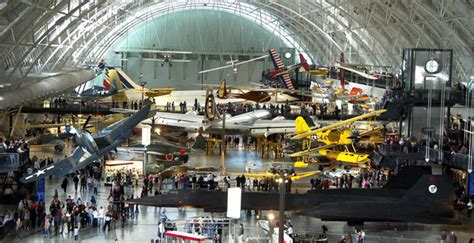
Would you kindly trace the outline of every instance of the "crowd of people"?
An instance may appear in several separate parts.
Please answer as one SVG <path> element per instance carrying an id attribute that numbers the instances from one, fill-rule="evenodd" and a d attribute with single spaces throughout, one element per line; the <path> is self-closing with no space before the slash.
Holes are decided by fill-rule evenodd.
<path id="1" fill-rule="evenodd" d="M 351 173 L 344 173 L 337 177 L 332 178 L 319 176 L 312 177 L 310 180 L 310 190 L 326 190 L 332 188 L 343 188 L 348 189 L 357 187 L 358 188 L 376 188 L 381 187 L 386 184 L 392 175 L 392 171 L 387 169 L 388 170 L 380 169 L 373 169 L 360 173 L 355 176 Z"/>

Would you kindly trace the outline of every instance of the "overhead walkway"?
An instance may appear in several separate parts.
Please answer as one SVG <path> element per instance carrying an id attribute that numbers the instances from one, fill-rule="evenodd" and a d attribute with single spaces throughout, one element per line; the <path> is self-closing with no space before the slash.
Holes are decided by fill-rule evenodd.
<path id="1" fill-rule="evenodd" d="M 470 169 L 474 167 L 474 162 L 469 160 L 469 156 L 467 155 L 455 153 L 438 149 L 428 148 L 425 146 L 419 145 L 414 148 L 409 149 L 407 146 L 402 146 L 398 144 L 391 144 L 381 143 L 379 152 L 374 155 L 374 162 L 376 165 L 390 168 L 395 168 L 405 162 L 414 161 L 423 161 L 432 163 L 436 163 L 441 165 L 463 170 L 468 170 L 469 161 L 471 164 Z"/>
<path id="2" fill-rule="evenodd" d="M 110 112 L 111 106 L 102 104 L 98 104 L 94 106 L 85 106 L 78 104 L 69 104 L 64 106 L 48 107 L 44 107 L 37 105 L 30 105 L 22 107 L 21 112 L 24 113 L 57 114 L 101 114 L 103 115 L 112 114 L 111 110 Z"/>

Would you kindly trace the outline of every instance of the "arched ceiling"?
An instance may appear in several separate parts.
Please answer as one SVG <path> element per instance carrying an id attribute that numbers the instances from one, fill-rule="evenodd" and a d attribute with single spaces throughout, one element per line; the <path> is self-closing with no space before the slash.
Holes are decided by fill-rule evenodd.
<path id="1" fill-rule="evenodd" d="M 324 65 L 330 64 L 341 51 L 345 52 L 347 61 L 353 62 L 386 65 L 392 65 L 395 72 L 400 63 L 402 48 L 409 47 L 432 48 L 449 48 L 454 50 L 454 80 L 468 80 L 473 75 L 474 51 L 474 0 L 307 0 L 211 1 L 104 0 L 5 0 L 0 3 L 0 73 L 9 77 L 18 74 L 25 76 L 33 72 L 55 71 L 65 66 L 80 65 L 88 60 L 102 55 L 123 35 L 140 23 L 151 17 L 177 11 L 196 9 L 205 9 L 227 11 L 269 26 L 283 39 L 300 51 L 304 52 L 315 61 Z"/>

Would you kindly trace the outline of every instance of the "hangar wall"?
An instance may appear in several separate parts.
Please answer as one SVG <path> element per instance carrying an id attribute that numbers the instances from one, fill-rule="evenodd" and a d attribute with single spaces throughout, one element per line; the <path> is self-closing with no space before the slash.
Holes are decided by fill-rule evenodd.
<path id="1" fill-rule="evenodd" d="M 192 60 L 188 63 L 172 63 L 171 67 L 166 64 L 161 67 L 161 62 L 153 61 L 144 61 L 139 58 L 128 58 L 127 64 L 123 66 L 126 73 L 134 80 L 138 83 L 140 74 L 143 74 L 142 80 L 147 81 L 147 87 L 155 88 L 162 87 L 172 87 L 178 90 L 183 90 L 198 89 L 201 82 L 201 74 L 198 74 L 203 65 L 201 60 Z M 240 65 L 238 69 L 238 73 L 234 74 L 232 68 L 208 73 L 203 75 L 203 84 L 219 84 L 220 80 L 226 79 L 229 84 L 249 85 L 249 82 L 259 82 L 263 69 L 272 67 L 271 63 L 267 61 L 256 61 L 251 63 Z M 213 68 L 225 65 L 225 61 L 213 60 L 204 60 L 204 69 Z"/>
<path id="2" fill-rule="evenodd" d="M 274 67 L 269 58 L 238 66 L 238 71 L 235 75 L 232 68 L 200 75 L 199 71 L 226 65 L 228 61 L 237 59 L 245 60 L 267 54 L 268 48 L 289 48 L 277 33 L 272 33 L 263 27 L 263 23 L 257 24 L 236 14 L 220 11 L 198 10 L 169 13 L 165 16 L 147 20 L 138 26 L 132 29 L 111 47 L 105 57 L 106 61 L 109 65 L 122 66 L 129 76 L 138 83 L 142 74 L 142 80 L 147 82 L 146 86 L 151 88 L 160 87 L 172 87 L 178 89 L 200 89 L 195 84 L 200 84 L 202 79 L 203 84 L 217 84 L 220 80 L 225 78 L 230 84 L 248 86 L 250 82 L 258 82 L 261 78 L 262 70 Z M 163 60 L 163 53 L 152 53 L 148 50 L 170 50 L 172 66 L 157 60 Z M 125 53 L 117 51 L 126 49 L 139 50 L 133 53 Z M 173 54 L 173 51 L 178 52 L 183 51 L 190 52 L 190 54 Z M 190 62 L 178 62 L 183 59 Z"/>

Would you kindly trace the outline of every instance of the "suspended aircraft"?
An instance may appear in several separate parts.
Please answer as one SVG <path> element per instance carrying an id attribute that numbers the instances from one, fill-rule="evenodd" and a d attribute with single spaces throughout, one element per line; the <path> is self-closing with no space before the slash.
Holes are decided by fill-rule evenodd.
<path id="1" fill-rule="evenodd" d="M 179 62 L 191 62 L 191 60 L 186 59 L 185 56 L 187 54 L 192 54 L 192 52 L 190 51 L 184 51 L 162 50 L 152 49 L 130 48 L 125 48 L 121 49 L 115 50 L 116 53 L 137 53 L 149 55 L 150 56 L 142 57 L 142 61 L 146 61 L 161 62 L 161 67 L 162 67 L 166 64 L 167 64 L 171 67 L 174 62 L 178 63 Z M 183 55 L 183 59 L 180 59 L 172 58 L 173 53 L 174 54 L 179 55 Z M 162 57 L 163 58 L 158 58 L 155 56 L 161 53 Z M 122 59 L 122 61 L 128 61 L 128 59 L 124 58 L 126 59 Z"/>
<path id="2" fill-rule="evenodd" d="M 269 53 L 275 68 L 274 70 L 270 71 L 271 76 L 275 77 L 279 77 L 279 78 L 288 90 L 295 90 L 295 88 L 291 79 L 289 75 L 289 71 L 298 68 L 302 67 L 307 71 L 310 69 L 308 64 L 306 60 L 302 54 L 299 54 L 300 62 L 300 63 L 289 66 L 288 67 L 284 65 L 275 49 L 269 49 Z"/>
<path id="3" fill-rule="evenodd" d="M 271 97 L 266 90 L 254 90 L 250 88 L 241 88 L 227 84 L 224 78 L 218 86 L 217 94 L 217 98 L 222 99 L 241 99 L 251 101 L 258 103 L 269 102 L 271 99 Z M 202 85 L 205 86 L 212 87 L 215 85 L 209 85 Z"/>
<path id="4" fill-rule="evenodd" d="M 248 60 L 242 61 L 236 60 L 232 60 L 232 54 L 231 56 L 231 60 L 229 65 L 227 65 L 215 68 L 204 70 L 197 73 L 201 74 L 216 71 L 229 68 L 232 68 L 235 74 L 238 70 L 238 66 L 244 64 L 256 61 L 268 57 L 268 55 L 265 55 L 254 58 L 252 58 Z"/>
<path id="5" fill-rule="evenodd" d="M 146 100 L 143 108 L 131 116 L 113 124 L 102 130 L 93 136 L 87 131 L 85 129 L 87 122 L 84 124 L 83 129 L 77 128 L 75 139 L 78 146 L 69 157 L 66 158 L 51 165 L 48 165 L 37 170 L 28 169 L 26 174 L 20 179 L 24 183 L 28 183 L 36 181 L 41 178 L 44 178 L 50 175 L 64 176 L 68 174 L 73 173 L 79 169 L 83 168 L 93 162 L 101 160 L 103 156 L 123 143 L 132 133 L 133 128 L 149 115 L 152 102 L 148 100 Z"/>
<path id="6" fill-rule="evenodd" d="M 298 117 L 295 121 L 295 127 L 296 135 L 292 137 L 293 140 L 298 139 L 304 139 L 302 151 L 297 152 L 290 155 L 292 157 L 302 157 L 314 154 L 320 154 L 336 161 L 353 164 L 368 164 L 370 161 L 368 154 L 358 153 L 355 148 L 353 141 L 362 137 L 370 136 L 381 130 L 383 127 L 377 127 L 362 133 L 356 133 L 353 129 L 352 124 L 356 121 L 364 119 L 373 118 L 385 112 L 387 110 L 380 110 L 362 115 L 346 120 L 342 121 L 317 129 L 311 129 L 302 117 Z M 303 159 L 295 163 L 295 167 L 308 167 L 308 160 Z M 325 144 L 311 149 L 311 143 L 314 141 Z M 344 147 L 344 151 L 336 150 L 332 149 L 338 146 Z"/>
<path id="7" fill-rule="evenodd" d="M 432 175 L 430 166 L 428 169 L 410 166 L 401 168 L 397 175 L 393 176 L 383 188 L 365 189 L 346 189 L 312 190 L 305 193 L 286 193 L 285 198 L 285 211 L 295 211 L 300 215 L 319 218 L 323 220 L 334 221 L 346 221 L 350 225 L 360 225 L 366 222 L 413 222 L 429 224 L 460 224 L 459 220 L 455 218 L 453 203 L 456 199 L 452 179 L 446 175 Z M 175 192 L 159 195 L 128 200 L 127 203 L 159 207 L 185 207 L 202 208 L 206 211 L 213 212 L 222 212 L 226 210 L 228 192 L 220 191 L 196 190 L 179 190 Z M 279 210 L 279 194 L 277 193 L 243 191 L 241 197 L 241 210 Z"/>

